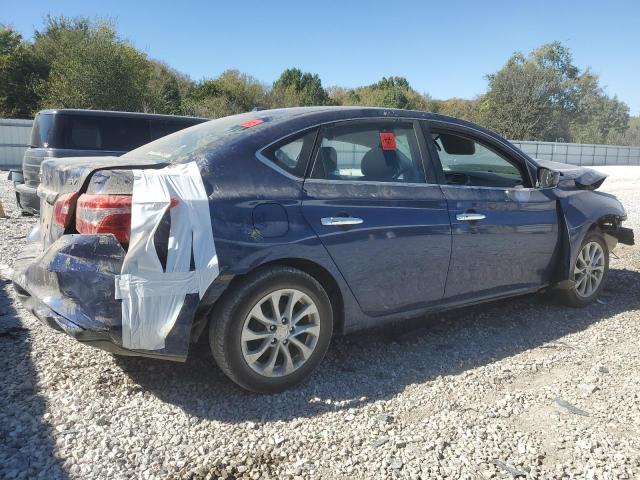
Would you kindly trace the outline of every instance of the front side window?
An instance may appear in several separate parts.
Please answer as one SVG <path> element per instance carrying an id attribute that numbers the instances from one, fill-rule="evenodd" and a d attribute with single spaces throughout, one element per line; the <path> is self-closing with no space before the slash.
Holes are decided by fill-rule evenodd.
<path id="1" fill-rule="evenodd" d="M 511 188 L 525 185 L 522 173 L 516 165 L 488 147 L 468 137 L 454 133 L 433 131 L 432 140 L 437 151 L 447 184 L 457 185 L 482 186 L 490 187 Z"/>
<path id="2" fill-rule="evenodd" d="M 317 179 L 355 181 L 393 182 L 410 183 L 424 183 L 425 181 L 417 139 L 412 122 L 367 121 L 342 123 L 327 126 L 322 131 L 311 177 Z"/>

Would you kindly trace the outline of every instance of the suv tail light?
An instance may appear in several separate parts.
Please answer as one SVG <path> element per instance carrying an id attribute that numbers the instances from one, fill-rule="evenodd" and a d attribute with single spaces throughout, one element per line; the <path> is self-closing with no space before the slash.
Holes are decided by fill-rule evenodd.
<path id="1" fill-rule="evenodd" d="M 113 234 L 120 243 L 125 244 L 129 243 L 131 224 L 131 207 L 132 195 L 111 195 L 83 194 L 78 198 L 76 216 L 76 228 L 79 233 L 84 234 L 102 234 L 109 233 Z"/>
<path id="2" fill-rule="evenodd" d="M 71 192 L 59 196 L 56 200 L 54 207 L 53 218 L 54 222 L 63 228 L 67 227 L 71 219 L 76 198 L 78 197 L 78 192 Z"/>

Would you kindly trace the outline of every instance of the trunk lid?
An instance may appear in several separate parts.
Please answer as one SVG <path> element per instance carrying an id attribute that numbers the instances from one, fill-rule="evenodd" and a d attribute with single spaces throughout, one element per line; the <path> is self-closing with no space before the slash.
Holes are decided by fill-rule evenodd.
<path id="1" fill-rule="evenodd" d="M 122 178 L 122 169 L 149 168 L 159 168 L 166 166 L 166 162 L 155 160 L 136 159 L 135 161 L 128 161 L 120 157 L 79 157 L 77 158 L 62 158 L 46 160 L 42 163 L 41 172 L 41 183 L 38 189 L 38 195 L 40 199 L 40 235 L 43 248 L 46 248 L 54 242 L 65 233 L 65 229 L 54 222 L 54 211 L 56 202 L 60 196 L 65 194 L 85 191 L 92 176 L 97 170 L 117 170 L 120 174 L 118 178 Z M 100 188 L 108 183 L 108 175 L 103 175 L 94 182 L 93 188 Z"/>

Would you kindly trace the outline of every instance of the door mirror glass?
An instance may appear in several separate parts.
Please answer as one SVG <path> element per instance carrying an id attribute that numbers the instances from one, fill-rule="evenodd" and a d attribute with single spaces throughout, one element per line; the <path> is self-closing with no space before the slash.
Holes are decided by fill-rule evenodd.
<path id="1" fill-rule="evenodd" d="M 560 177 L 560 173 L 543 167 L 538 169 L 538 186 L 541 188 L 551 188 L 557 186 L 559 182 Z"/>

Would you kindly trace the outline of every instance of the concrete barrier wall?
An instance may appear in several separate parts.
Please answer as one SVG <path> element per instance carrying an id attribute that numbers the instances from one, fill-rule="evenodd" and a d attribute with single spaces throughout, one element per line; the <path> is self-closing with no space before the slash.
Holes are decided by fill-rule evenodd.
<path id="1" fill-rule="evenodd" d="M 553 142 L 519 141 L 510 141 L 531 157 L 565 163 L 580 165 L 640 165 L 640 147 L 565 143 Z"/>
<path id="2" fill-rule="evenodd" d="M 20 168 L 24 153 L 29 144 L 33 120 L 9 119 L 0 119 L 0 169 L 6 170 L 12 168 Z"/>

